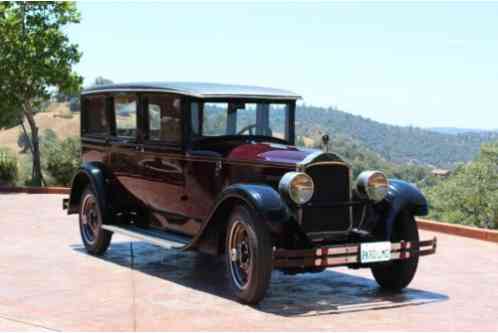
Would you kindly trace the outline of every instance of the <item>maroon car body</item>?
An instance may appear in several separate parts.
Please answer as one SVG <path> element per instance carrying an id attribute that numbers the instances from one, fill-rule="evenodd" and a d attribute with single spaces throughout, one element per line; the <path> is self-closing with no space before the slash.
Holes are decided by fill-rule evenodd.
<path id="1" fill-rule="evenodd" d="M 184 250 L 198 250 L 213 254 L 225 254 L 235 293 L 242 302 L 255 303 L 263 297 L 273 269 L 280 269 L 288 273 L 316 272 L 332 266 L 345 265 L 355 268 L 371 267 L 378 282 L 387 288 L 400 289 L 409 283 L 415 272 L 419 255 L 435 252 L 435 240 L 420 242 L 413 216 L 427 214 L 427 204 L 421 192 L 413 186 L 400 180 L 388 180 L 378 171 L 362 173 L 354 185 L 348 162 L 331 152 L 295 147 L 295 111 L 298 95 L 287 91 L 257 87 L 198 83 L 140 83 L 111 85 L 88 88 L 81 95 L 81 136 L 83 165 L 74 178 L 70 198 L 63 203 L 70 213 L 79 213 L 82 239 L 89 252 L 98 255 L 106 250 L 113 232 L 118 232 L 146 240 L 161 246 L 169 246 Z M 387 276 L 399 274 L 408 267 L 410 276 L 397 276 L 394 283 Z"/>

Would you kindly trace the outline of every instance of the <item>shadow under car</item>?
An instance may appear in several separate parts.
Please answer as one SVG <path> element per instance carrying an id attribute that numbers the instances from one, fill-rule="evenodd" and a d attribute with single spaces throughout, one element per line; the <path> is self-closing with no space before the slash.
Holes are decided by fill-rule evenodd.
<path id="1" fill-rule="evenodd" d="M 404 289 L 401 293 L 392 293 L 381 290 L 374 280 L 329 269 L 319 273 L 308 273 L 293 275 L 287 275 L 277 271 L 273 273 L 270 287 L 266 296 L 255 308 L 262 311 L 283 316 L 306 316 L 367 310 L 413 305 L 448 300 L 447 296 L 443 294 L 409 288 Z M 224 257 L 216 257 L 194 252 L 185 252 L 164 249 L 141 241 L 119 241 L 112 243 L 106 254 L 98 258 L 116 264 L 128 267 L 135 270 L 191 288 L 236 301 L 228 287 L 230 281 L 227 275 Z M 86 253 L 83 245 L 75 245 L 71 247 L 77 251 Z"/>

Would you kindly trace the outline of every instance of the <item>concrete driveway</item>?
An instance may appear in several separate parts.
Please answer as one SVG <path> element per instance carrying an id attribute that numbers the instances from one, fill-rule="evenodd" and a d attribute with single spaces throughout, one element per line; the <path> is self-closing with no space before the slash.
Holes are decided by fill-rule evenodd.
<path id="1" fill-rule="evenodd" d="M 151 245 L 117 236 L 105 256 L 98 258 L 87 255 L 81 245 L 76 216 L 67 216 L 61 209 L 62 195 L 0 194 L 0 330 L 131 330 L 377 330 L 498 330 L 498 245 L 491 243 L 439 234 L 438 254 L 421 259 L 417 276 L 408 289 L 401 295 L 386 294 L 379 291 L 368 270 L 333 269 L 322 273 L 291 276 L 275 273 L 269 293 L 263 302 L 256 307 L 242 305 L 233 300 L 226 288 L 227 282 L 223 260 L 195 253 L 182 253 L 160 249 Z M 435 236 L 433 232 L 422 232 L 422 238 Z"/>

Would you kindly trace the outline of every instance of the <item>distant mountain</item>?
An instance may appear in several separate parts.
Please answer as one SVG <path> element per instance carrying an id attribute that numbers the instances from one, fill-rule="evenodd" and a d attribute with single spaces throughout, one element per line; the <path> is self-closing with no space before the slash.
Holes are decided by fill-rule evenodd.
<path id="1" fill-rule="evenodd" d="M 388 125 L 359 116 L 353 115 L 336 109 L 303 105 L 297 106 L 296 115 L 296 135 L 311 138 L 318 144 L 322 134 L 327 133 L 333 136 L 339 135 L 343 137 L 348 137 L 359 144 L 382 156 L 385 160 L 400 164 L 405 163 L 451 168 L 457 163 L 470 161 L 476 156 L 482 143 L 498 139 L 498 132 L 490 132 L 485 134 L 469 132 L 453 134 L 442 133 L 432 130 L 410 127 Z"/>
<path id="2" fill-rule="evenodd" d="M 483 135 L 487 135 L 492 134 L 498 132 L 498 129 L 491 130 L 477 129 L 462 128 L 450 127 L 430 127 L 426 129 L 436 132 L 446 134 L 450 134 L 455 135 L 459 134 L 472 133 L 478 133 Z"/>

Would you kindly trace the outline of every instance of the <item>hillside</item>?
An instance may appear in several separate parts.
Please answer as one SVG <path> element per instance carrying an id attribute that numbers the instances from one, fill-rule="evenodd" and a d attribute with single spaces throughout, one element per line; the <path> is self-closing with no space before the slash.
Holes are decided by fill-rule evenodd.
<path id="1" fill-rule="evenodd" d="M 384 161 L 388 161 L 397 164 L 407 164 L 428 165 L 446 168 L 452 168 L 456 163 L 470 161 L 476 156 L 482 143 L 498 139 L 498 132 L 486 131 L 473 131 L 449 133 L 441 133 L 432 129 L 426 129 L 388 125 L 365 118 L 330 108 L 325 108 L 303 105 L 296 108 L 296 132 L 299 142 L 308 146 L 318 146 L 322 133 L 328 133 L 333 139 L 331 143 L 334 150 L 344 153 L 346 149 L 353 149 L 351 157 L 357 153 L 361 155 L 366 154 L 371 161 L 374 156 Z M 45 129 L 53 129 L 60 139 L 79 134 L 79 113 L 70 113 L 67 103 L 53 103 L 48 107 L 47 111 L 36 115 L 36 120 L 42 134 Z M 0 131 L 0 145 L 9 147 L 18 154 L 17 139 L 21 131 L 20 127 Z"/>
<path id="2" fill-rule="evenodd" d="M 490 132 L 485 136 L 478 133 L 446 134 L 419 128 L 388 125 L 365 118 L 330 108 L 325 108 L 303 105 L 296 108 L 296 129 L 297 135 L 309 137 L 318 141 L 321 133 L 326 133 L 348 137 L 377 153 L 387 160 L 397 163 L 412 163 L 422 165 L 431 165 L 441 167 L 450 168 L 459 162 L 468 162 L 476 156 L 482 143 L 498 139 L 498 132 Z"/>
<path id="3" fill-rule="evenodd" d="M 35 117 L 40 133 L 43 134 L 44 130 L 49 129 L 54 130 L 58 137 L 61 139 L 71 136 L 78 135 L 80 126 L 80 118 L 79 113 L 70 113 L 67 103 L 54 103 L 48 106 L 47 112 L 38 113 Z M 8 147 L 17 154 L 21 151 L 17 143 L 19 135 L 22 131 L 21 127 L 18 126 L 13 128 L 2 130 L 0 130 L 0 145 Z M 29 126 L 25 124 L 27 130 L 29 130 Z"/>
<path id="4" fill-rule="evenodd" d="M 477 129 L 462 128 L 452 127 L 430 127 L 426 129 L 436 132 L 446 134 L 451 134 L 455 135 L 460 134 L 466 134 L 471 133 L 478 134 L 485 137 L 489 135 L 493 135 L 498 132 L 498 129 L 489 130 Z"/>

